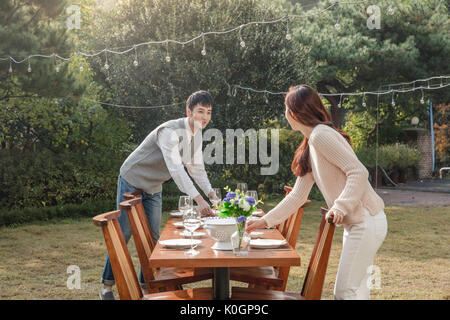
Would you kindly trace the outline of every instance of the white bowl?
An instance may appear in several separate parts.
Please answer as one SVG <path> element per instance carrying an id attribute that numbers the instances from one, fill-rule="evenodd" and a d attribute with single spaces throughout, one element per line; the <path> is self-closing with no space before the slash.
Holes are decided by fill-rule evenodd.
<path id="1" fill-rule="evenodd" d="M 217 250 L 232 250 L 231 235 L 237 230 L 237 226 L 235 218 L 220 218 L 214 217 L 205 219 L 205 224 L 204 228 L 208 233 L 216 242 L 211 248 Z"/>

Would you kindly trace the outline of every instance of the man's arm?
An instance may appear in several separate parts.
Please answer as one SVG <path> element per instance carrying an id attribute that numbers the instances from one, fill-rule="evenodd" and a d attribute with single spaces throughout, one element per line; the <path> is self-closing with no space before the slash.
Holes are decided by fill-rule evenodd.
<path id="1" fill-rule="evenodd" d="M 169 128 L 163 128 L 158 134 L 157 143 L 161 150 L 163 155 L 163 157 L 170 174 L 180 191 L 188 195 L 195 200 L 203 215 L 212 213 L 211 209 L 195 187 L 192 181 L 186 172 L 183 165 L 178 147 L 179 141 L 175 131 Z"/>

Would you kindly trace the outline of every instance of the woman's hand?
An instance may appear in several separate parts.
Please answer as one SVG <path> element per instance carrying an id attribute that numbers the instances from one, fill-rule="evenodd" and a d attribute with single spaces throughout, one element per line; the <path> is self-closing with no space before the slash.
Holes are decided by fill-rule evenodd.
<path id="1" fill-rule="evenodd" d="M 267 222 L 263 219 L 258 219 L 256 220 L 249 220 L 247 224 L 246 232 L 249 233 L 256 229 L 259 229 L 264 228 L 267 226 Z"/>
<path id="2" fill-rule="evenodd" d="M 331 218 L 332 219 L 334 224 L 340 225 L 342 222 L 344 215 L 338 210 L 329 210 L 326 215 L 325 218 L 327 221 Z"/>

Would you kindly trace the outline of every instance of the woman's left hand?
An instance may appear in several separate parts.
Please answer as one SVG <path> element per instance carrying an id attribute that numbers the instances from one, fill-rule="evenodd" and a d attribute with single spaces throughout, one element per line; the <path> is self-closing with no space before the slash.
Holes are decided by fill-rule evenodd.
<path id="1" fill-rule="evenodd" d="M 329 210 L 326 215 L 325 218 L 327 221 L 331 218 L 332 219 L 334 224 L 341 224 L 344 216 L 343 215 L 340 211 L 336 210 Z"/>

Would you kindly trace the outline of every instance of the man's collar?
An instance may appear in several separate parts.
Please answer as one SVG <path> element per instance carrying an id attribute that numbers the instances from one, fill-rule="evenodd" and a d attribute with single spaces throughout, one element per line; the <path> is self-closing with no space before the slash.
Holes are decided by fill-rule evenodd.
<path id="1" fill-rule="evenodd" d="M 191 137 L 195 135 L 196 131 L 194 132 L 193 133 L 189 124 L 189 119 L 187 116 L 185 119 L 185 124 L 186 130 L 188 134 L 188 137 L 189 135 Z"/>

